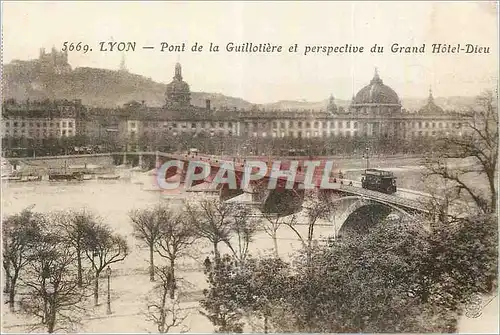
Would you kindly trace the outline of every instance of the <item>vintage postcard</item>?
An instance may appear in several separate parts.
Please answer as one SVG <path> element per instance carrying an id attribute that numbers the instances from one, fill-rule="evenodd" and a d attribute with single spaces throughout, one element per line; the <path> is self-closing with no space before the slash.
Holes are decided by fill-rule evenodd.
<path id="1" fill-rule="evenodd" d="M 459 2 L 285 2 L 171 2 L 42 2 L 2 1 L 1 217 L 2 221 L 2 333 L 498 333 L 498 81 L 499 67 L 498 1 Z"/>

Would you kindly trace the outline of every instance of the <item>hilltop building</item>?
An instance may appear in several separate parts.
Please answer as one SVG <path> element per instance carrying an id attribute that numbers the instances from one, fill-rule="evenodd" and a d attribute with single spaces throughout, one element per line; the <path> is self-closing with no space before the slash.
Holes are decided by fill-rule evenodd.
<path id="1" fill-rule="evenodd" d="M 68 52 L 64 51 L 58 52 L 55 47 L 52 47 L 51 53 L 46 53 L 45 49 L 43 48 L 40 49 L 39 57 L 37 61 L 39 68 L 40 73 L 48 74 L 52 73 L 57 74 L 64 74 L 73 71 L 68 61 Z"/>

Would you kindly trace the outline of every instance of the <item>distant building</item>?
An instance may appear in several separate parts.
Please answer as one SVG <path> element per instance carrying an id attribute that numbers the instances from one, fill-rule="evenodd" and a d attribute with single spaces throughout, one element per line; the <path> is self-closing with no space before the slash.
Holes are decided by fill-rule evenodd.
<path id="1" fill-rule="evenodd" d="M 70 101 L 66 100 L 52 101 L 48 100 L 42 101 L 28 101 L 18 102 L 12 99 L 4 102 L 2 106 L 2 137 L 22 138 L 29 139 L 36 139 L 70 137 L 78 135 L 83 135 L 86 131 L 84 122 L 86 107 L 82 105 L 81 100 Z"/>
<path id="2" fill-rule="evenodd" d="M 182 80 L 181 66 L 178 62 L 175 66 L 175 74 L 172 82 L 167 85 L 165 106 L 161 108 L 149 108 L 143 104 L 127 106 L 128 114 L 122 121 L 127 132 L 122 139 L 133 143 L 143 136 L 156 136 L 161 133 L 166 133 L 174 136 L 183 133 L 225 134 L 230 136 L 259 137 L 326 138 L 364 136 L 391 137 L 408 139 L 421 136 L 446 136 L 452 133 L 461 134 L 464 130 L 462 117 L 459 113 L 447 112 L 435 104 L 431 92 L 427 104 L 417 112 L 410 113 L 403 109 L 397 93 L 391 88 L 384 84 L 377 71 L 369 84 L 357 92 L 347 110 L 337 107 L 332 94 L 325 110 L 259 110 L 255 108 L 248 110 L 240 110 L 225 108 L 215 109 L 210 106 L 210 101 L 206 100 L 206 108 L 191 106 L 189 85 Z"/>
<path id="3" fill-rule="evenodd" d="M 46 53 L 45 49 L 43 48 L 40 49 L 39 57 L 37 61 L 39 67 L 40 73 L 47 74 L 53 73 L 56 74 L 64 74 L 73 71 L 68 61 L 68 51 L 63 51 L 59 52 L 53 47 L 50 53 Z"/>

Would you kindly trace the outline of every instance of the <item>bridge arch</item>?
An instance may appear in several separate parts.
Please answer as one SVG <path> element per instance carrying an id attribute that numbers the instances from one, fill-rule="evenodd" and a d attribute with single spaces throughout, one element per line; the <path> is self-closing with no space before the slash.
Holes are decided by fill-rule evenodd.
<path id="1" fill-rule="evenodd" d="M 400 207 L 386 202 L 365 197 L 359 196 L 346 196 L 333 199 L 330 200 L 335 206 L 334 212 L 329 221 L 333 224 L 334 236 L 338 236 L 344 233 L 352 231 L 361 232 L 365 231 L 387 217 L 390 214 L 396 212 L 403 216 L 413 218 L 413 215 Z M 364 222 L 360 225 L 360 221 Z"/>

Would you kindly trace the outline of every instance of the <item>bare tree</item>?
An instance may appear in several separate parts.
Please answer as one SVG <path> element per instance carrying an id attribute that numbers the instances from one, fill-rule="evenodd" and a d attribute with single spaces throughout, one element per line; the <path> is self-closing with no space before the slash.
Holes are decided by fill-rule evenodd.
<path id="1" fill-rule="evenodd" d="M 29 209 L 25 209 L 21 213 L 13 215 L 5 219 L 2 224 L 3 260 L 3 265 L 6 276 L 5 292 L 9 293 L 9 300 L 8 301 L 10 310 L 14 311 L 15 297 L 18 280 L 23 269 L 29 264 L 30 258 L 34 244 L 38 241 L 42 229 L 44 225 L 44 220 L 42 216 L 33 212 Z"/>
<path id="2" fill-rule="evenodd" d="M 277 238 L 277 232 L 280 226 L 284 224 L 283 217 L 277 214 L 271 213 L 263 213 L 264 220 L 262 220 L 260 226 L 271 238 L 273 240 L 274 252 L 276 258 L 279 258 L 279 254 Z"/>
<path id="3" fill-rule="evenodd" d="M 145 209 L 132 211 L 129 215 L 133 223 L 134 237 L 144 242 L 149 247 L 149 267 L 150 281 L 155 281 L 154 250 L 161 236 L 161 230 L 162 222 L 159 216 L 161 209 L 157 209 Z"/>
<path id="4" fill-rule="evenodd" d="M 316 195 L 315 192 L 310 192 L 307 196 L 306 201 L 303 207 L 306 214 L 308 222 L 307 221 L 308 229 L 307 238 L 304 238 L 295 227 L 297 223 L 296 217 L 292 215 L 292 219 L 285 224 L 294 231 L 299 238 L 302 244 L 306 248 L 308 259 L 311 255 L 314 238 L 314 231 L 316 223 L 320 219 L 328 220 L 334 210 L 334 206 L 331 202 L 328 196 L 323 196 L 320 194 Z"/>
<path id="5" fill-rule="evenodd" d="M 238 262 L 244 262 L 248 254 L 249 249 L 249 245 L 254 235 L 257 230 L 257 221 L 252 218 L 250 208 L 246 206 L 236 204 L 231 206 L 233 208 L 231 216 L 232 216 L 232 225 L 231 230 L 237 238 L 238 246 L 237 250 L 234 250 L 234 248 L 230 248 L 233 252 L 234 256 Z"/>
<path id="6" fill-rule="evenodd" d="M 22 310 L 27 313 L 41 318 L 40 326 L 44 326 L 49 334 L 59 329 L 67 327 L 72 327 L 79 321 L 76 312 L 85 310 L 79 305 L 86 297 L 85 290 L 78 284 L 76 264 L 76 251 L 68 245 L 66 240 L 56 231 L 50 231 L 42 235 L 35 245 L 27 267 L 27 273 L 22 282 L 28 289 L 28 294 L 21 301 Z"/>
<path id="7" fill-rule="evenodd" d="M 496 212 L 497 193 L 496 186 L 496 172 L 498 156 L 498 115 L 496 104 L 498 96 L 488 91 L 477 98 L 477 108 L 464 116 L 464 128 L 458 131 L 464 131 L 464 133 L 441 139 L 439 158 L 428 160 L 427 165 L 429 171 L 427 175 L 437 175 L 451 182 L 453 187 L 459 192 L 463 191 L 470 196 L 480 211 L 485 213 Z M 449 158 L 464 159 L 472 159 L 475 166 L 449 169 L 445 160 Z M 474 173 L 485 176 L 489 191 L 484 195 L 484 191 L 474 187 L 477 181 L 472 181 L 469 176 Z"/>
<path id="8" fill-rule="evenodd" d="M 220 260 L 220 256 L 218 248 L 219 243 L 222 242 L 226 243 L 231 249 L 230 240 L 232 230 L 231 219 L 231 213 L 232 209 L 230 205 L 218 200 L 203 200 L 197 205 L 199 206 L 186 205 L 186 210 L 194 226 L 196 232 L 200 238 L 206 239 L 212 243 L 216 263 Z"/>
<path id="9" fill-rule="evenodd" d="M 62 213 L 56 214 L 58 217 L 56 221 L 60 230 L 64 233 L 69 245 L 75 249 L 77 260 L 77 278 L 78 284 L 81 288 L 83 284 L 83 273 L 82 258 L 84 247 L 86 232 L 91 231 L 96 223 L 96 217 L 90 212 L 89 212 L 84 209 L 82 211 L 78 211 L 67 213 Z"/>
<path id="10" fill-rule="evenodd" d="M 160 280 L 154 289 L 154 298 L 148 304 L 147 320 L 153 322 L 157 327 L 158 333 L 168 333 L 171 328 L 177 327 L 181 326 L 187 315 L 182 312 L 179 301 L 179 294 L 176 298 L 169 297 L 168 298 L 171 286 L 171 272 L 170 267 L 166 266 L 160 268 L 156 267 L 156 271 Z M 181 333 L 187 332 L 187 329 L 182 329 Z"/>
<path id="11" fill-rule="evenodd" d="M 160 236 L 157 243 L 156 250 L 159 255 L 169 261 L 171 283 L 170 290 L 170 297 L 173 299 L 176 287 L 176 279 L 175 275 L 176 261 L 179 257 L 186 255 L 197 238 L 193 223 L 186 214 L 174 212 L 165 207 L 157 207 L 155 216 L 156 215 L 160 223 Z"/>
<path id="12" fill-rule="evenodd" d="M 113 233 L 109 227 L 102 224 L 96 224 L 85 231 L 85 253 L 91 264 L 95 274 L 94 291 L 94 302 L 96 306 L 98 305 L 99 291 L 99 278 L 102 271 L 111 264 L 122 261 L 125 259 L 128 254 L 129 250 L 126 240 L 121 236 Z"/>

